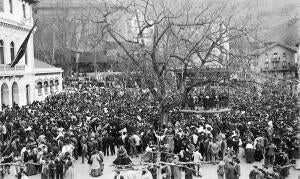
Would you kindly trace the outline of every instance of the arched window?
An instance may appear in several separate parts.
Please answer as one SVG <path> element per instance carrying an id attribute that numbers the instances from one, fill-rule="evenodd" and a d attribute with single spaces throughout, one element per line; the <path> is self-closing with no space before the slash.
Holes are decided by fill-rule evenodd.
<path id="1" fill-rule="evenodd" d="M 59 83 L 59 81 L 57 80 L 55 80 L 55 85 L 56 91 L 58 91 Z"/>
<path id="2" fill-rule="evenodd" d="M 13 4 L 12 0 L 9 0 L 10 13 L 13 13 Z"/>
<path id="3" fill-rule="evenodd" d="M 42 84 L 43 83 L 39 82 L 37 84 L 38 91 L 38 95 L 41 96 L 42 94 Z"/>
<path id="4" fill-rule="evenodd" d="M 4 44 L 3 40 L 0 40 L 0 64 L 4 64 Z"/>
<path id="5" fill-rule="evenodd" d="M 15 57 L 15 49 L 14 51 L 15 47 L 14 42 L 11 42 L 10 45 L 11 61 L 12 63 Z"/>
<path id="6" fill-rule="evenodd" d="M 49 86 L 47 81 L 45 81 L 44 84 L 44 93 L 47 94 L 48 94 L 48 86 Z"/>

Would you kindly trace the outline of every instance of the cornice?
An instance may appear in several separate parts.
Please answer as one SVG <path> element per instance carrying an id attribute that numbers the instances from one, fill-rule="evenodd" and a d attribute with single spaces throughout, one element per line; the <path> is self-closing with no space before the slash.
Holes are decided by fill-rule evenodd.
<path id="1" fill-rule="evenodd" d="M 1 21 L 0 22 L 0 26 L 7 27 L 13 29 L 19 30 L 27 32 L 30 31 L 30 28 L 28 28 L 20 26 L 5 22 Z"/>

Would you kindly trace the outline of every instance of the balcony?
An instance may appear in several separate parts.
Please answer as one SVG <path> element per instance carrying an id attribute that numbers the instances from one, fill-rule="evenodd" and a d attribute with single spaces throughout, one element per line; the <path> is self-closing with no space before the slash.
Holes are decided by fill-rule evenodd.
<path id="1" fill-rule="evenodd" d="M 270 59 L 272 60 L 270 61 L 280 61 L 280 57 L 274 57 Z"/>
<path id="2" fill-rule="evenodd" d="M 22 75 L 25 73 L 25 65 L 16 65 L 15 67 L 11 68 L 10 65 L 6 64 L 1 64 L 0 67 L 0 76 L 7 76 Z"/>
<path id="3" fill-rule="evenodd" d="M 281 65 L 277 65 L 279 66 L 265 67 L 261 69 L 262 72 L 273 71 L 295 71 L 296 69 L 296 65 L 289 65 L 285 66 Z"/>

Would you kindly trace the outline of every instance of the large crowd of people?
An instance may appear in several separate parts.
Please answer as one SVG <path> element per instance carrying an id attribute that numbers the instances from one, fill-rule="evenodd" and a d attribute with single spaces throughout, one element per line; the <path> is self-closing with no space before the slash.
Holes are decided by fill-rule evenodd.
<path id="1" fill-rule="evenodd" d="M 151 96 L 149 92 L 141 90 L 111 89 L 101 88 L 87 84 L 54 96 L 49 96 L 44 102 L 34 102 L 29 105 L 21 107 L 16 106 L 2 110 L 0 118 L 0 154 L 1 160 L 0 179 L 12 171 L 17 178 L 41 174 L 42 179 L 72 179 L 74 175 L 74 162 L 78 160 L 83 163 L 90 165 L 90 176 L 97 177 L 103 174 L 105 156 L 116 155 L 116 159 L 112 163 L 118 168 L 133 165 L 131 158 L 141 155 L 145 168 L 142 169 L 141 178 L 170 178 L 179 179 L 202 175 L 201 168 L 202 163 L 213 163 L 218 164 L 217 174 L 220 179 L 236 179 L 240 177 L 240 156 L 245 156 L 246 162 L 263 161 L 264 168 L 255 167 L 249 174 L 250 179 L 285 177 L 289 175 L 289 166 L 299 154 L 299 145 L 297 109 L 295 105 L 295 98 L 279 91 L 248 94 L 237 91 L 230 96 L 232 112 L 224 114 L 208 114 L 202 115 L 182 114 L 175 108 L 170 114 L 168 124 L 159 125 L 159 113 L 158 104 Z M 120 179 L 123 175 L 118 171 L 115 176 Z M 266 168 L 273 168 L 272 172 Z"/>

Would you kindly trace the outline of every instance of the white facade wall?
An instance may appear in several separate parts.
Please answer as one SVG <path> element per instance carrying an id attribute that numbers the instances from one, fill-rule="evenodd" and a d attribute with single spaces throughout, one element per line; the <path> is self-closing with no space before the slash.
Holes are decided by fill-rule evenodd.
<path id="1" fill-rule="evenodd" d="M 31 36 L 27 46 L 27 63 L 25 63 L 25 54 L 20 61 L 14 68 L 10 68 L 9 63 L 12 63 L 11 54 L 11 50 L 10 45 L 12 41 L 14 44 L 14 56 L 16 56 L 18 50 L 24 40 L 28 34 L 33 25 L 32 13 L 32 9 L 31 5 L 24 1 L 20 0 L 12 0 L 12 13 L 10 9 L 10 5 L 8 0 L 0 0 L 0 38 L 4 43 L 3 52 L 4 50 L 4 64 L 0 64 L 0 89 L 1 93 L 0 98 L 0 110 L 2 109 L 2 105 L 12 106 L 14 102 L 20 106 L 25 105 L 37 100 L 44 100 L 49 94 L 37 95 L 37 81 L 39 80 L 44 82 L 46 81 L 50 84 L 50 79 L 57 80 L 59 85 L 55 92 L 62 92 L 62 70 L 59 68 L 44 68 L 36 69 L 34 62 L 34 53 L 33 38 L 34 32 Z M 23 12 L 23 5 L 25 5 L 25 19 Z"/>

